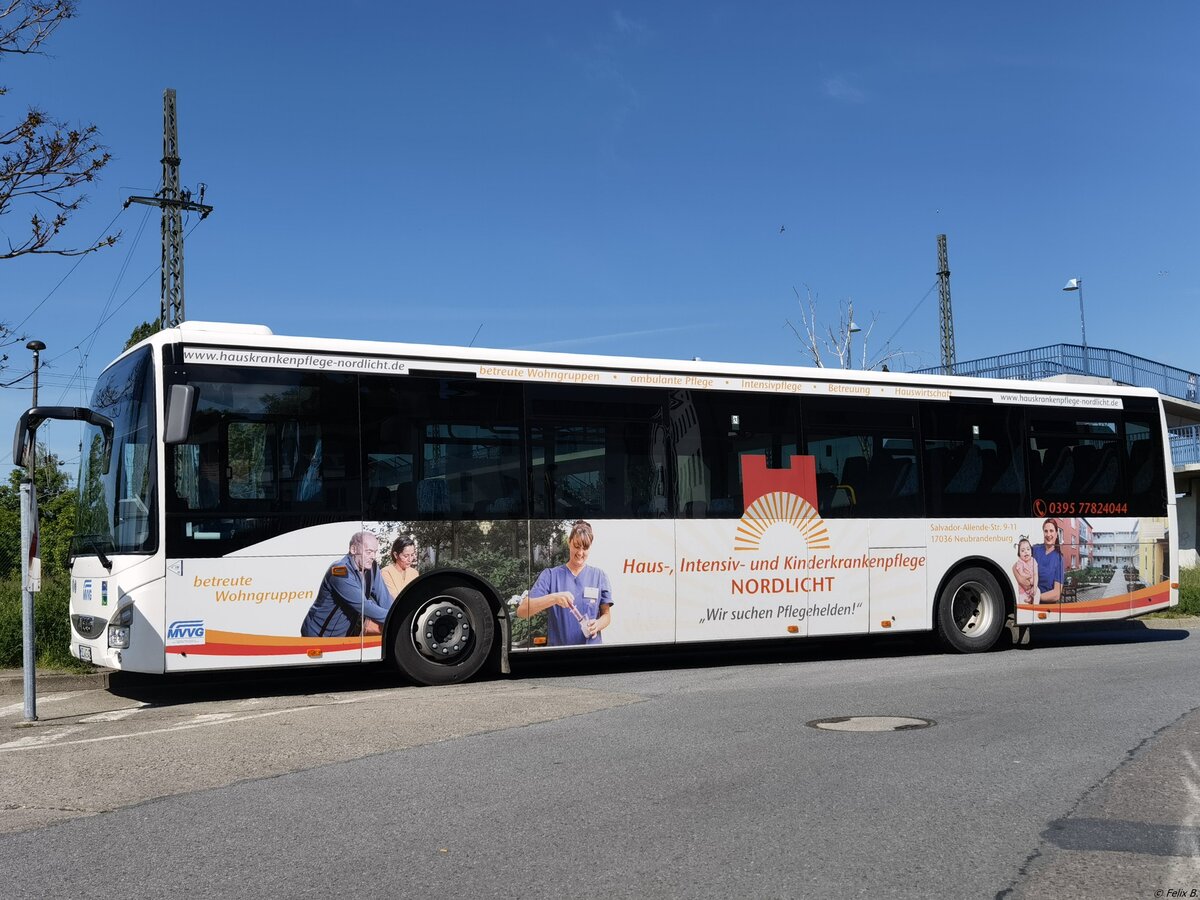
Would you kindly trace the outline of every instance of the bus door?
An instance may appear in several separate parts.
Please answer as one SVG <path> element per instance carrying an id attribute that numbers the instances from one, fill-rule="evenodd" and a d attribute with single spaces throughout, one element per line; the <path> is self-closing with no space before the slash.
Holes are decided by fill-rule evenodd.
<path id="1" fill-rule="evenodd" d="M 360 660 L 363 654 L 361 572 L 354 565 L 350 540 L 363 530 L 355 378 L 337 373 L 193 365 L 173 375 L 197 389 L 187 438 L 167 448 L 167 670 L 239 666 L 263 666 Z M 347 590 L 350 579 L 359 616 L 322 616 L 323 631 L 306 626 L 312 610 L 329 601 L 331 590 Z"/>
<path id="2" fill-rule="evenodd" d="M 532 574 L 543 573 L 542 587 L 557 577 L 555 568 L 567 562 L 567 537 L 580 519 L 588 523 L 593 536 L 586 564 L 596 570 L 578 584 L 581 616 L 605 616 L 598 602 L 609 590 L 608 623 L 596 640 L 579 638 L 569 620 L 564 629 L 547 619 L 546 632 L 530 635 L 534 646 L 574 643 L 600 644 L 669 642 L 675 640 L 675 604 L 676 526 L 668 493 L 666 392 L 653 389 L 540 384 L 527 386 L 529 475 L 531 530 Z"/>
<path id="3" fill-rule="evenodd" d="M 836 396 L 804 398 L 805 452 L 816 461 L 819 511 L 830 522 L 833 554 L 848 560 L 866 560 L 866 566 L 847 566 L 837 571 L 834 582 L 840 616 L 813 622 L 810 634 L 838 633 L 835 629 L 859 632 L 895 631 L 928 627 L 926 525 L 922 517 L 920 470 L 916 439 L 917 403 L 903 400 Z"/>

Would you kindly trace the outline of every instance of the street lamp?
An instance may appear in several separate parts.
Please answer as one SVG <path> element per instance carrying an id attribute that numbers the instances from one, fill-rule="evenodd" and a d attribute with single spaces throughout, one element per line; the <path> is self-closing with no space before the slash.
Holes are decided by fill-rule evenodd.
<path id="1" fill-rule="evenodd" d="M 851 319 L 847 328 L 847 355 L 849 364 L 849 368 L 853 369 L 852 342 L 853 334 L 860 332 L 861 328 Z"/>
<path id="2" fill-rule="evenodd" d="M 38 400 L 38 383 L 40 364 L 40 351 L 46 349 L 46 345 L 41 340 L 32 340 L 27 343 L 26 347 L 33 352 L 33 383 L 32 402 L 31 406 L 36 407 Z"/>
<path id="3" fill-rule="evenodd" d="M 1061 290 L 1068 292 L 1077 291 L 1079 295 L 1079 299 L 1081 326 L 1081 330 L 1085 375 L 1090 375 L 1090 371 L 1088 350 L 1086 338 L 1086 330 L 1084 316 L 1084 311 L 1082 282 L 1082 278 L 1071 278 Z"/>

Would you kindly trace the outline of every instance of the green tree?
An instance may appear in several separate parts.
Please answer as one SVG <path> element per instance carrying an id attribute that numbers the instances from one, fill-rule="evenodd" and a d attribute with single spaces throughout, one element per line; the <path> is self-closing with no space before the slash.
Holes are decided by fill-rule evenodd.
<path id="1" fill-rule="evenodd" d="M 42 560 L 44 576 L 67 572 L 71 539 L 75 530 L 78 506 L 76 493 L 60 459 L 43 444 L 37 446 L 35 473 L 39 520 L 39 555 Z M 20 483 L 27 475 L 26 470 L 17 468 L 11 471 L 7 484 L 0 486 L 0 534 L 7 536 L 0 544 L 0 578 L 20 571 Z"/>
<path id="2" fill-rule="evenodd" d="M 148 337 L 160 331 L 160 323 L 156 321 L 154 322 L 145 321 L 134 328 L 123 349 L 126 350 Z"/>

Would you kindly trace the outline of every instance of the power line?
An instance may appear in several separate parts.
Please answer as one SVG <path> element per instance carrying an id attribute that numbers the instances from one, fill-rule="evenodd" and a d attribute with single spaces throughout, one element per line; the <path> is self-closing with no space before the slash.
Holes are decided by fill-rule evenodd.
<path id="1" fill-rule="evenodd" d="M 85 254 L 78 257 L 75 263 L 62 278 L 38 304 L 31 309 L 24 319 L 13 328 L 14 333 L 18 331 L 54 294 L 73 273 L 89 254 Z M 101 232 L 95 243 L 102 239 L 124 211 L 123 206 Z"/>
<path id="2" fill-rule="evenodd" d="M 76 374 L 48 374 L 43 366 L 39 381 L 41 388 L 64 387 L 70 388 L 74 386 L 78 380 Z M 23 390 L 32 390 L 32 383 L 28 386 L 18 386 L 21 381 L 30 377 L 32 371 L 19 378 L 0 387 L 8 389 Z M 93 383 L 96 379 L 90 379 Z"/>
<path id="3" fill-rule="evenodd" d="M 99 332 L 129 301 L 133 299 L 150 280 L 162 270 L 156 266 L 126 297 L 123 301 L 105 315 L 90 332 L 80 339 L 72 348 L 52 359 L 57 360 L 71 352 L 79 352 L 81 357 L 79 364 L 70 376 L 65 376 L 67 382 L 62 385 L 63 389 L 59 396 L 59 404 L 75 386 L 79 387 L 81 394 L 81 405 L 86 405 L 87 397 L 85 391 L 89 381 L 94 386 L 96 379 L 91 379 L 86 376 L 87 355 L 82 351 L 82 345 L 90 339 L 89 350 Z M 204 219 L 202 218 L 194 223 L 185 236 L 190 236 Z M 13 384 L 31 376 L 30 372 L 17 379 Z M 83 423 L 78 425 L 82 432 Z M 122 276 L 125 270 L 123 266 Z"/>
<path id="4" fill-rule="evenodd" d="M 885 343 L 885 347 L 890 346 L 891 342 L 905 326 L 926 300 L 938 286 L 938 281 L 935 281 L 924 295 L 918 302 Z"/>
<path id="5" fill-rule="evenodd" d="M 99 320 L 102 321 L 113 301 L 129 267 L 133 254 L 137 247 L 143 233 L 150 214 L 151 209 L 147 208 L 123 263 L 118 273 L 113 286 L 100 313 Z M 97 335 L 97 331 L 93 331 L 89 344 L 83 352 L 85 359 L 89 356 Z"/>
<path id="6" fill-rule="evenodd" d="M 98 333 L 146 284 L 152 278 L 162 270 L 156 266 L 133 290 L 123 301 L 110 311 L 100 314 L 105 317 L 98 321 L 97 325 L 70 348 L 54 358 L 56 360 L 72 352 L 82 349 L 84 343 L 95 337 Z M 204 219 L 200 219 L 195 223 L 185 236 L 190 236 Z"/>
<path id="7" fill-rule="evenodd" d="M 16 379 L 5 384 L 0 384 L 0 388 L 10 388 L 27 378 L 31 377 L 33 373 L 32 369 Z"/>
<path id="8" fill-rule="evenodd" d="M 113 298 L 126 274 L 134 252 L 139 244 L 149 217 L 149 210 L 147 210 L 134 236 L 133 241 L 128 250 L 124 261 L 116 277 L 113 287 L 110 291 L 101 317 L 111 304 Z M 80 349 L 83 342 L 94 336 L 95 330 L 86 335 L 75 345 L 48 360 L 48 363 L 52 363 L 65 356 Z"/>

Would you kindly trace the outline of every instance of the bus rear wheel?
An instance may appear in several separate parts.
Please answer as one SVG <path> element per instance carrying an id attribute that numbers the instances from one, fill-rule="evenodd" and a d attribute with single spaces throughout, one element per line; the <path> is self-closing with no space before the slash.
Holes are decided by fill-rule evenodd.
<path id="1" fill-rule="evenodd" d="M 393 658 L 399 669 L 414 681 L 424 685 L 442 685 L 462 682 L 476 674 L 487 659 L 495 636 L 494 616 L 484 597 L 479 591 L 463 586 L 449 586 L 418 599 L 404 616 L 395 633 L 393 648 Z"/>
<path id="2" fill-rule="evenodd" d="M 993 648 L 1006 621 L 1005 601 L 1000 585 L 991 573 L 981 568 L 967 568 L 954 575 L 942 589 L 938 602 L 937 623 L 939 637 L 944 645 L 959 652 L 981 652 Z"/>

